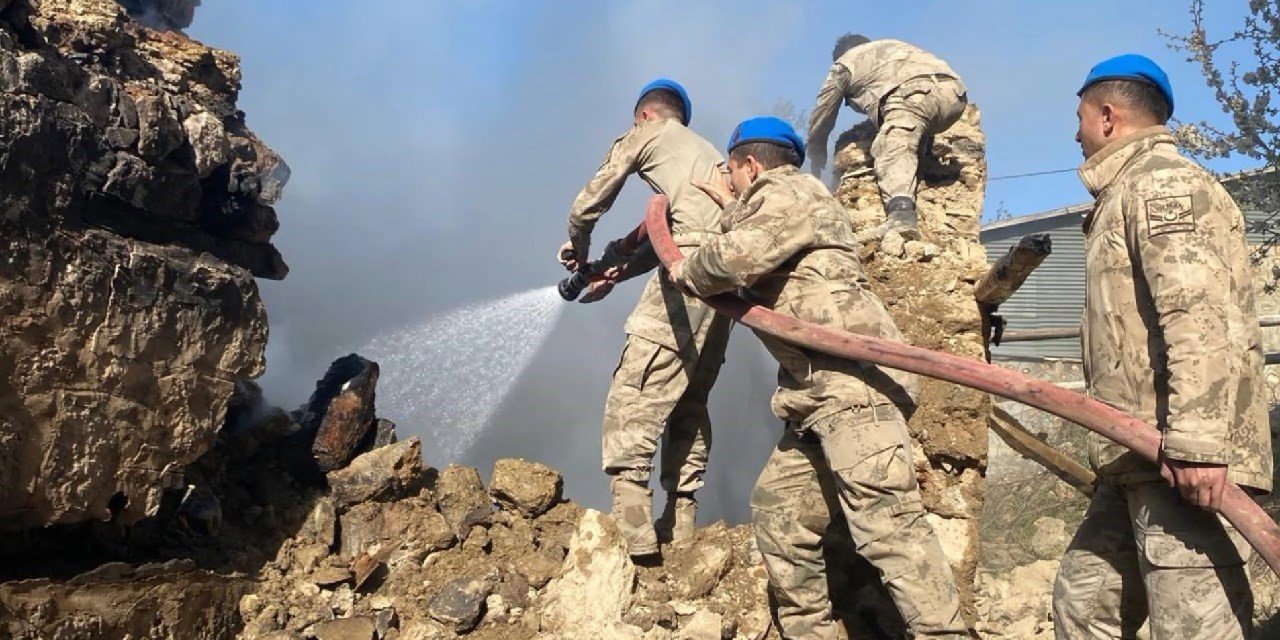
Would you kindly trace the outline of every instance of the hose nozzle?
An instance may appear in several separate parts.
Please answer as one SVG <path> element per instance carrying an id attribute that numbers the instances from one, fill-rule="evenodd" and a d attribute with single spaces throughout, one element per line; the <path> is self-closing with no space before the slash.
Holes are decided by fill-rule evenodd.
<path id="1" fill-rule="evenodd" d="M 576 300 L 590 283 L 590 278 L 585 268 L 563 279 L 559 282 L 557 287 L 559 295 L 567 302 Z"/>
<path id="2" fill-rule="evenodd" d="M 561 280 L 558 285 L 558 292 L 565 301 L 575 301 L 590 284 L 594 278 L 614 267 L 624 264 L 635 250 L 627 248 L 627 238 L 622 240 L 615 240 L 608 243 L 599 259 L 583 265 L 572 275 Z"/>

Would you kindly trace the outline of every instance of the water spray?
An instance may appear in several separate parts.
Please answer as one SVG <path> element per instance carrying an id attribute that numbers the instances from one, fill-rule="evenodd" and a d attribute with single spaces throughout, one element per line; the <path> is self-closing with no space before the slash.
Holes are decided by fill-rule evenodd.
<path id="1" fill-rule="evenodd" d="M 811 324 L 746 301 L 731 294 L 721 294 L 704 299 L 709 306 L 753 329 L 797 345 L 846 359 L 862 361 L 922 375 L 982 391 L 1031 406 L 1078 424 L 1134 451 L 1150 462 L 1157 463 L 1162 436 L 1157 429 L 1114 408 L 1068 389 L 981 361 Z M 1238 485 L 1229 481 L 1221 500 L 1220 513 L 1236 527 L 1275 572 L 1280 575 L 1280 526 Z M 650 201 L 646 216 L 647 235 L 663 265 L 669 267 L 683 257 L 669 230 L 667 219 L 668 199 L 657 194 Z"/>
<path id="2" fill-rule="evenodd" d="M 624 237 L 607 244 L 601 257 L 578 268 L 574 274 L 561 280 L 557 287 L 560 296 L 566 301 L 574 301 L 591 283 L 601 280 L 606 272 L 613 268 L 624 265 L 635 253 L 646 239 L 646 227 L 643 223 Z"/>

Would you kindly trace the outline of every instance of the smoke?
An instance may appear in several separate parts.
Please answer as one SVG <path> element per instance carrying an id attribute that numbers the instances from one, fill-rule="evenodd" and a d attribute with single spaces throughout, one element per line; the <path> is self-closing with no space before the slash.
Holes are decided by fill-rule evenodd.
<path id="1" fill-rule="evenodd" d="M 185 29 L 191 25 L 194 17 L 195 9 L 201 4 L 201 0 L 117 0 L 131 17 L 142 25 L 152 29 L 161 30 L 180 30 Z"/>
<path id="2" fill-rule="evenodd" d="M 245 88 L 239 105 L 248 115 L 249 125 L 290 163 L 294 175 L 277 208 L 283 225 L 275 240 L 292 269 L 284 282 L 260 282 L 272 324 L 267 371 L 261 382 L 270 401 L 290 408 L 302 402 L 332 359 L 369 339 L 473 303 L 553 283 L 564 274 L 552 257 L 564 238 L 567 207 L 600 163 L 613 140 L 629 128 L 636 90 L 655 76 L 676 77 L 694 93 L 694 128 L 720 146 L 740 119 L 770 110 L 778 95 L 767 88 L 768 63 L 782 51 L 784 41 L 762 42 L 735 54 L 737 65 L 718 64 L 721 45 L 755 23 L 785 28 L 798 20 L 797 10 L 785 5 L 734 12 L 667 0 L 639 5 L 604 3 L 445 3 L 423 2 L 318 3 L 304 12 L 250 0 L 224 0 L 204 6 L 192 35 L 241 55 Z M 644 282 L 624 283 L 603 303 L 570 305 L 535 359 L 462 461 L 487 473 L 496 458 L 519 456 L 546 462 L 565 472 L 568 497 L 607 509 L 607 484 L 600 468 L 600 422 L 605 394 L 624 339 L 622 325 Z M 703 505 L 705 518 L 745 519 L 749 490 L 781 428 L 767 411 L 775 369 L 751 334 L 738 329 L 711 401 L 716 440 Z M 638 223 L 650 190 L 635 177 L 597 230 L 600 245 Z M 421 425 L 391 414 L 403 434 L 435 433 L 452 425 Z M 816 87 L 825 71 L 820 65 L 809 83 Z"/>

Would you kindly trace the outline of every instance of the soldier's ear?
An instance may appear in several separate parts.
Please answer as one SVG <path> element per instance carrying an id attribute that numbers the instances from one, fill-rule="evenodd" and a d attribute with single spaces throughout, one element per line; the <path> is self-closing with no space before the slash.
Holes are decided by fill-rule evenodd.
<path id="1" fill-rule="evenodd" d="M 1105 136 L 1110 136 L 1116 128 L 1116 111 L 1113 105 L 1109 103 L 1103 103 L 1100 107 L 1100 122 Z"/>

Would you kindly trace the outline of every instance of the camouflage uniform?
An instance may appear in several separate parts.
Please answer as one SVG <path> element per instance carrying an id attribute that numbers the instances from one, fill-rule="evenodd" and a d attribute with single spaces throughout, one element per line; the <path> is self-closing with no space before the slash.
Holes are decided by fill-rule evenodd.
<path id="1" fill-rule="evenodd" d="M 948 129 L 961 117 L 967 103 L 967 91 L 959 75 L 939 58 L 908 43 L 882 38 L 854 47 L 834 62 L 820 91 L 810 117 L 808 144 L 812 167 L 819 169 L 825 166 L 827 143 L 842 101 L 877 125 L 878 132 L 871 149 L 878 184 L 885 202 L 898 195 L 915 199 L 918 161 L 923 139 Z"/>
<path id="2" fill-rule="evenodd" d="M 823 488 L 836 499 L 861 554 L 878 569 L 911 630 L 919 636 L 967 638 L 954 579 L 933 530 L 924 517 L 904 418 L 897 405 L 912 405 L 917 381 L 912 375 L 810 351 L 770 336 L 757 334 L 780 365 L 778 389 L 772 399 L 773 410 L 788 426 L 759 478 L 751 499 L 756 535 L 778 603 L 778 620 L 786 638 L 838 638 L 828 594 L 820 540 L 831 519 Z M 739 288 L 746 299 L 809 322 L 856 333 L 899 341 L 903 338 L 879 299 L 868 290 L 847 212 L 817 179 L 786 165 L 766 172 L 726 211 L 726 234 L 705 243 L 683 262 L 680 282 L 702 297 Z"/>
<path id="3" fill-rule="evenodd" d="M 665 269 L 660 269 L 648 282 L 625 326 L 627 340 L 613 377 L 604 412 L 602 454 L 604 471 L 613 477 L 614 512 L 635 556 L 657 552 L 649 483 L 660 437 L 663 448 L 661 482 L 673 507 L 679 502 L 683 513 L 692 514 L 693 493 L 701 487 L 712 440 L 706 402 L 724 358 L 731 323 L 697 299 L 686 296 L 673 286 Z M 655 192 L 665 194 L 670 199 L 672 229 L 678 243 L 689 248 L 720 232 L 721 211 L 709 197 L 691 185 L 691 180 L 706 180 L 718 175 L 723 158 L 711 144 L 672 118 L 641 123 L 616 140 L 601 168 L 574 201 L 569 217 L 568 230 L 578 256 L 587 256 L 594 223 L 612 204 L 629 175 L 637 173 Z M 628 277 L 651 268 L 658 263 L 648 250 L 638 267 L 634 262 L 627 267 Z"/>
<path id="4" fill-rule="evenodd" d="M 1171 459 L 1228 465 L 1229 478 L 1242 486 L 1270 490 L 1272 459 L 1262 377 L 1262 355 L 1243 217 L 1229 195 L 1209 173 L 1178 154 L 1171 133 L 1161 125 L 1136 132 L 1105 147 L 1080 167 L 1081 178 L 1098 200 L 1084 226 L 1086 241 L 1086 301 L 1083 319 L 1084 368 L 1089 395 L 1162 429 L 1164 454 Z M 1150 613 L 1153 640 L 1169 638 L 1247 638 L 1252 598 L 1243 565 L 1248 548 L 1239 533 L 1221 517 L 1186 504 L 1161 480 L 1157 467 L 1109 440 L 1093 434 L 1089 458 L 1099 474 L 1101 484 L 1060 568 L 1053 595 L 1058 638 L 1130 638 Z"/>

